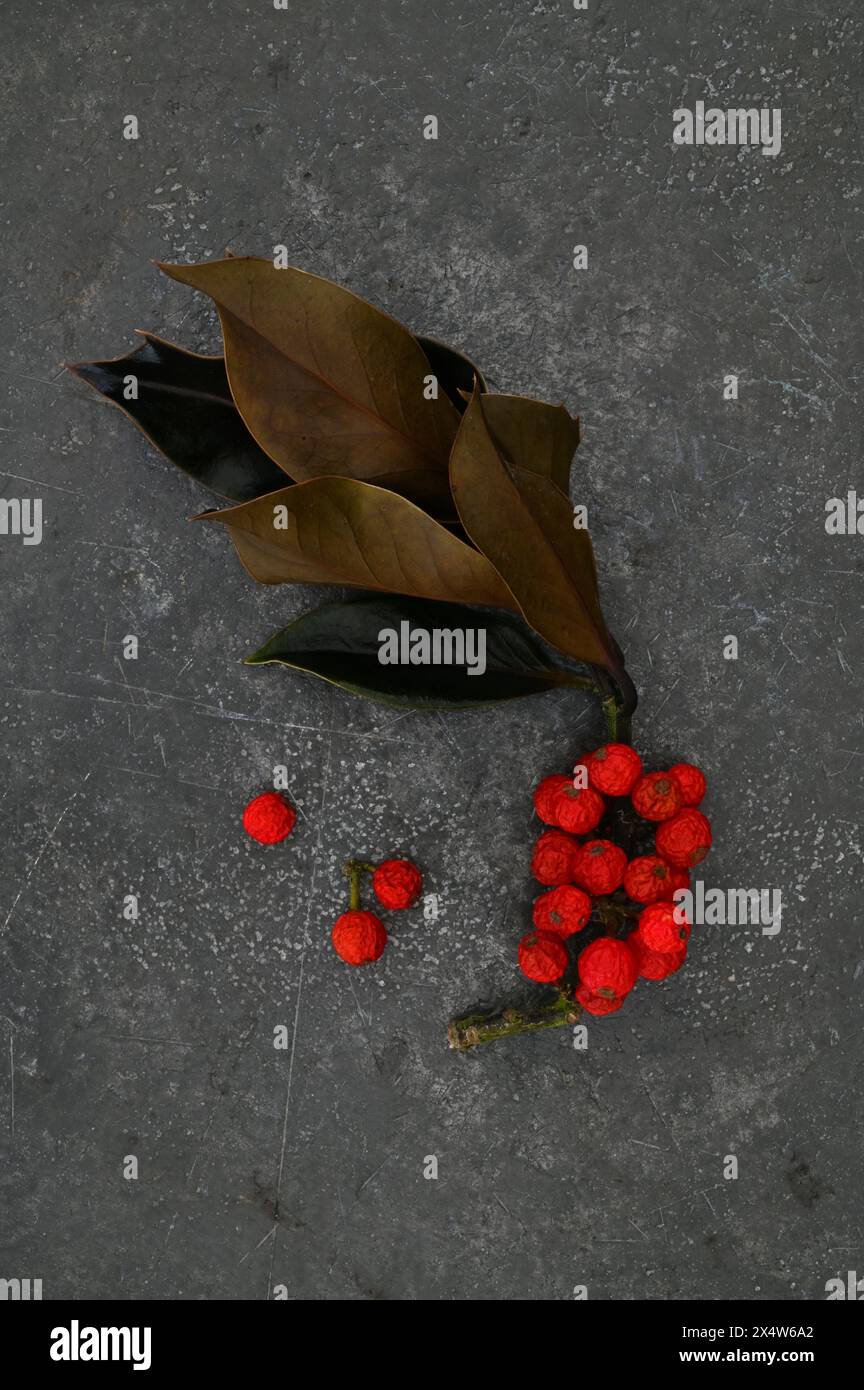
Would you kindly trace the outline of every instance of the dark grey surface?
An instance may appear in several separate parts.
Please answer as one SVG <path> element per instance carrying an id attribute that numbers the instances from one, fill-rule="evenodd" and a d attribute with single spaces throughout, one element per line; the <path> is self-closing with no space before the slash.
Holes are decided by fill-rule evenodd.
<path id="1" fill-rule="evenodd" d="M 42 546 L 2 536 L 2 1129 L 2 1277 L 42 1277 L 45 1298 L 265 1299 L 281 1283 L 293 1299 L 566 1299 L 583 1283 L 592 1299 L 823 1299 L 826 1279 L 864 1265 L 860 1198 L 861 1002 L 861 538 L 825 535 L 824 502 L 861 482 L 861 20 L 847 4 L 591 4 L 408 2 L 146 4 L 7 0 L 3 7 L 4 244 L 2 462 L 6 495 L 44 497 Z M 299 265 L 343 282 L 408 322 L 471 352 L 498 387 L 565 401 L 585 422 L 572 489 L 589 507 L 607 612 L 642 694 L 636 736 L 651 760 L 688 756 L 708 769 L 717 845 L 704 877 L 711 885 L 781 888 L 786 911 L 778 937 L 752 927 L 699 929 L 685 970 L 664 985 L 641 985 L 618 1016 L 592 1026 L 587 1054 L 563 1030 L 462 1057 L 446 1050 L 443 1027 L 452 1011 L 513 987 L 515 943 L 530 913 L 531 786 L 602 732 L 581 696 L 560 695 L 473 715 L 400 717 L 286 672 L 243 669 L 239 659 L 314 595 L 254 586 L 221 533 L 186 523 L 208 497 L 153 453 L 121 416 L 58 370 L 58 361 L 123 353 L 141 326 L 203 351 L 219 342 L 208 302 L 161 277 L 148 260 L 268 253 L 279 242 Z M 378 967 L 350 973 L 330 952 L 327 929 L 342 900 L 338 866 L 349 853 L 414 855 L 442 904 L 437 925 L 410 914 Z M 783 152 L 673 147 L 671 111 L 697 101 L 782 108 Z M 263 852 L 241 834 L 239 810 L 284 761 L 302 821 L 288 846 Z M 725 373 L 741 373 L 740 401 L 722 402 Z M 589 244 L 589 271 L 569 268 L 575 242 Z M 140 920 L 122 919 L 126 893 L 140 894 Z M 427 113 L 439 115 L 438 143 L 420 138 Z M 138 663 L 120 658 L 127 633 L 141 641 Z M 121 139 L 126 113 L 140 119 L 139 141 Z M 739 637 L 739 661 L 722 660 L 724 635 Z M 724 1155 L 738 1155 L 740 1179 L 723 1181 Z M 276 1025 L 288 1026 L 291 1050 L 273 1050 Z M 122 1178 L 126 1154 L 139 1157 L 139 1181 Z"/>

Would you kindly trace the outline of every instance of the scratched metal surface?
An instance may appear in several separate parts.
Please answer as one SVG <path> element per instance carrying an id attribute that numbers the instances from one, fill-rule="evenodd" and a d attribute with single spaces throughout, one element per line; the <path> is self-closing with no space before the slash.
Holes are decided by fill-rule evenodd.
<path id="1" fill-rule="evenodd" d="M 861 1094 L 861 537 L 825 535 L 824 502 L 860 482 L 861 153 L 854 139 L 863 22 L 849 7 L 791 3 L 647 6 L 591 0 L 586 14 L 561 1 L 273 5 L 6 1 L 0 57 L 8 168 L 3 197 L 2 467 L 5 496 L 44 498 L 43 543 L 0 536 L 2 672 L 0 1181 L 5 1207 L 1 1276 L 42 1278 L 44 1297 L 226 1299 L 566 1299 L 582 1284 L 591 1299 L 823 1298 L 826 1279 L 861 1265 L 859 1121 Z M 531 905 L 529 788 L 601 732 L 581 696 L 555 695 L 492 713 L 400 717 L 299 677 L 242 668 L 241 656 L 316 596 L 253 586 L 221 534 L 186 522 L 208 499 L 57 363 L 124 352 L 141 326 L 203 351 L 218 343 L 206 302 L 159 276 L 148 258 L 194 260 L 224 251 L 265 254 L 284 242 L 298 265 L 342 281 L 420 329 L 469 350 L 497 387 L 565 401 L 585 422 L 572 496 L 588 505 L 607 610 L 642 694 L 636 733 L 649 758 L 690 757 L 708 769 L 717 845 L 705 877 L 713 885 L 781 888 L 783 929 L 702 927 L 681 975 L 638 992 L 576 1052 L 566 1029 L 464 1057 L 447 1052 L 443 1028 L 452 1011 L 513 987 L 515 944 Z M 377 969 L 351 973 L 332 957 L 326 931 L 342 898 L 338 867 L 347 854 L 416 856 L 441 904 L 439 922 L 406 921 Z M 783 152 L 673 147 L 671 111 L 699 100 L 783 109 Z M 284 762 L 301 819 L 288 847 L 263 853 L 239 833 L 238 811 Z M 722 401 L 724 374 L 740 374 L 740 400 Z M 588 244 L 589 269 L 571 269 L 573 244 Z M 440 139 L 421 139 L 424 115 L 438 114 Z M 140 639 L 138 662 L 121 659 L 126 635 Z M 139 117 L 139 141 L 121 139 L 128 113 Z M 141 900 L 136 923 L 121 915 L 127 893 Z M 722 660 L 727 634 L 739 638 L 738 662 Z M 725 1155 L 739 1159 L 739 1179 L 723 1180 Z M 138 1181 L 122 1178 L 127 1154 L 139 1159 Z M 438 1156 L 438 1180 L 423 1179 L 425 1156 Z"/>

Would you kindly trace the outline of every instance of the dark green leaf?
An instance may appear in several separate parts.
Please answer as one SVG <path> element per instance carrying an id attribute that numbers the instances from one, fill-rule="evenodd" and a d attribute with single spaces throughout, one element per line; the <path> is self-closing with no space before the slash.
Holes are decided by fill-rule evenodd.
<path id="1" fill-rule="evenodd" d="M 223 357 L 202 356 L 185 350 L 145 332 L 143 345 L 118 359 L 70 364 L 68 369 L 121 409 L 157 449 L 213 493 L 235 501 L 246 501 L 289 485 L 289 478 L 262 450 L 247 429 L 231 397 Z M 137 381 L 138 400 L 124 400 L 127 378 L 133 375 Z"/>
<path id="2" fill-rule="evenodd" d="M 281 630 L 245 660 L 251 665 L 278 663 L 323 679 L 353 693 L 396 707 L 422 710 L 471 708 L 567 686 L 591 688 L 591 681 L 554 666 L 531 632 L 517 619 L 459 605 L 394 596 L 323 605 Z M 401 634 L 403 622 L 412 630 L 464 632 L 466 628 L 485 631 L 485 673 L 469 675 L 464 665 L 392 665 L 379 662 L 380 635 L 386 628 Z"/>
<path id="3" fill-rule="evenodd" d="M 482 392 L 488 391 L 486 380 L 478 367 L 464 354 L 433 338 L 417 335 L 417 340 L 426 355 L 431 370 L 438 380 L 439 384 L 461 415 L 466 407 L 466 393 L 469 400 L 474 388 L 475 377 Z"/>

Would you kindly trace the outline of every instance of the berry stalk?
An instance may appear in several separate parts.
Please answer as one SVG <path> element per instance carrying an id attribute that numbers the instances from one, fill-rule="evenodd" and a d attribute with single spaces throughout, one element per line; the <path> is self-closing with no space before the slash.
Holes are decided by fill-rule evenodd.
<path id="1" fill-rule="evenodd" d="M 581 1012 L 580 1006 L 565 994 L 560 994 L 554 1001 L 531 1010 L 512 1008 L 495 1009 L 475 1012 L 452 1021 L 448 1029 L 449 1047 L 454 1050 L 467 1051 L 476 1046 L 510 1036 L 578 1023 Z"/>

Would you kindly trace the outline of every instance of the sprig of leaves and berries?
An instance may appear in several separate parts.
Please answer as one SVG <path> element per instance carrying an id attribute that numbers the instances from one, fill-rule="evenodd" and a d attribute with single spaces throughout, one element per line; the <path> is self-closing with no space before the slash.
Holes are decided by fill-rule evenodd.
<path id="1" fill-rule="evenodd" d="M 454 1048 L 618 1009 L 638 978 L 659 979 L 680 966 L 687 939 L 669 925 L 671 896 L 710 844 L 710 826 L 698 807 L 705 790 L 703 774 L 689 763 L 646 773 L 630 742 L 636 692 L 601 607 L 591 536 L 575 520 L 569 494 L 570 468 L 581 437 L 580 422 L 561 405 L 489 391 L 483 373 L 465 354 L 411 330 L 347 289 L 293 267 L 229 253 L 215 263 L 159 266 L 172 280 L 208 295 L 219 313 L 224 353 L 205 357 L 146 332 L 136 349 L 116 359 L 80 363 L 69 369 L 127 415 L 157 449 L 226 505 L 195 517 L 226 530 L 247 573 L 260 584 L 321 584 L 366 592 L 323 604 L 275 634 L 245 659 L 250 666 L 282 665 L 392 706 L 425 710 L 464 709 L 564 688 L 592 690 L 602 703 L 609 741 L 585 758 L 585 783 L 563 774 L 544 779 L 534 798 L 544 829 L 533 851 L 532 871 L 547 891 L 534 904 L 534 928 L 519 944 L 522 972 L 558 992 L 530 1009 L 476 1014 L 451 1025 Z M 381 664 L 379 632 L 405 625 L 422 629 L 484 627 L 487 667 L 483 673 L 449 665 Z M 360 905 L 354 864 L 351 906 L 333 928 L 333 945 L 346 962 L 368 964 L 385 949 L 386 927 Z M 293 830 L 293 810 L 266 793 L 247 810 L 246 829 L 263 844 L 277 844 Z M 382 879 L 385 904 L 412 888 L 392 862 Z M 638 825 L 657 827 L 653 844 L 638 845 Z M 588 941 L 577 957 L 572 942 Z"/>

